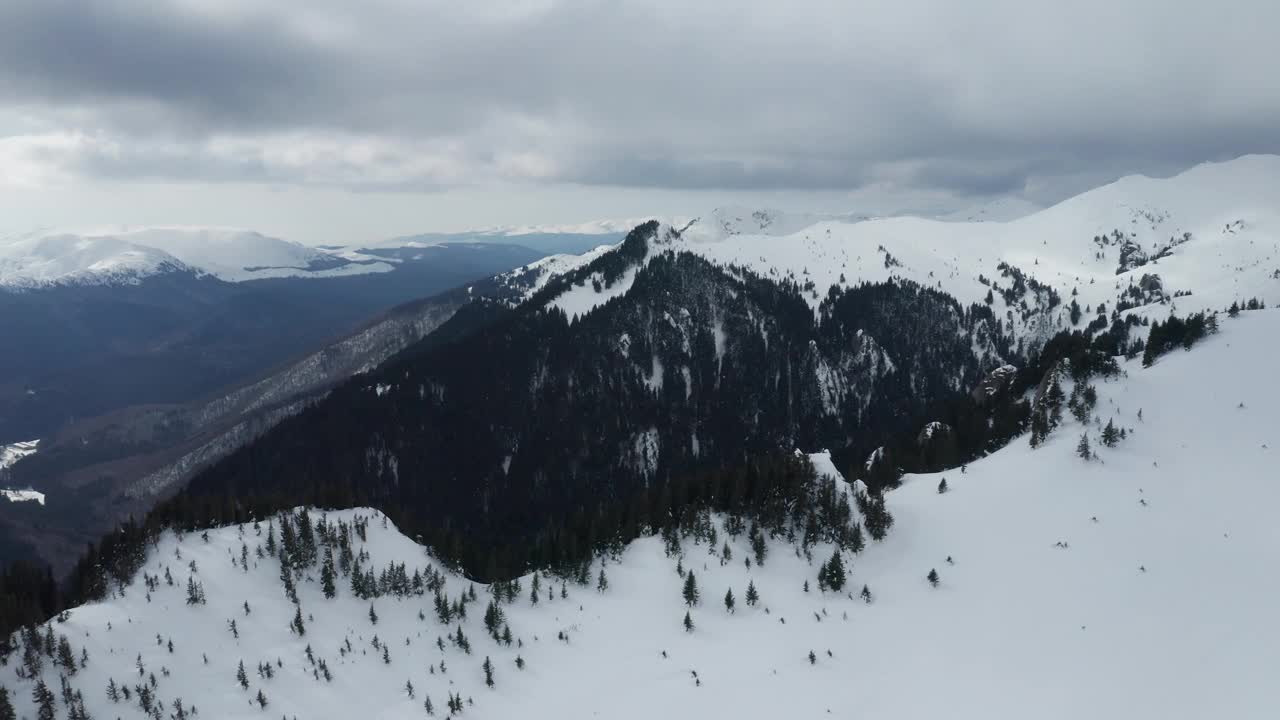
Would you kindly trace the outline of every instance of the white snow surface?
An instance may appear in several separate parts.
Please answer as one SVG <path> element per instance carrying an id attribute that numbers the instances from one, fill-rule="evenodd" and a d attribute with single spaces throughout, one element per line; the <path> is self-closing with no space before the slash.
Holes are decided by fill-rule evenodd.
<path id="1" fill-rule="evenodd" d="M 9 489 L 0 489 L 0 497 L 3 497 L 12 502 L 21 502 L 34 501 L 41 505 L 45 505 L 45 494 L 31 489 Z"/>
<path id="2" fill-rule="evenodd" d="M 694 222 L 676 248 L 698 253 L 717 263 L 742 265 L 764 276 L 814 283 L 815 290 L 805 296 L 815 308 L 830 286 L 904 278 L 945 291 L 964 303 L 982 303 L 989 288 L 978 280 L 979 274 L 1009 288 L 997 265 L 1005 261 L 1062 293 L 1057 319 L 1062 328 L 1073 289 L 1081 308 L 1106 303 L 1110 310 L 1123 290 L 1146 273 L 1159 274 L 1168 295 L 1189 289 L 1193 294 L 1163 305 L 1134 311 L 1163 317 L 1176 307 L 1179 314 L 1226 306 L 1256 296 L 1270 304 L 1280 301 L 1280 155 L 1253 155 L 1222 163 L 1203 164 L 1171 178 L 1128 177 L 1079 195 L 1053 207 L 1009 222 L 947 222 L 910 217 L 879 218 L 853 222 L 764 213 L 766 220 L 740 223 L 727 232 L 720 216 Z M 1171 256 L 1117 275 L 1119 247 L 1100 248 L 1092 238 L 1118 230 L 1130 235 L 1149 254 L 1190 232 L 1191 240 L 1175 246 Z M 1009 309 L 997 294 L 995 308 L 999 318 Z"/>
<path id="3" fill-rule="evenodd" d="M 317 249 L 247 230 L 232 228 L 174 226 L 134 228 L 97 229 L 86 232 L 35 233 L 0 240 L 0 286 L 24 288 L 63 284 L 104 284 L 135 283 L 146 277 L 170 271 L 188 271 L 211 275 L 230 282 L 279 277 L 319 277 L 390 271 L 394 266 L 385 262 L 358 262 L 364 258 Z"/>
<path id="4" fill-rule="evenodd" d="M 0 470 L 8 468 L 12 466 L 21 459 L 37 452 L 40 441 L 38 440 L 22 441 L 5 445 L 0 445 Z"/>
<path id="5" fill-rule="evenodd" d="M 745 536 L 729 539 L 733 560 L 722 566 L 710 548 L 686 540 L 682 564 L 696 573 L 703 600 L 692 612 L 695 631 L 684 633 L 680 578 L 657 537 L 636 541 L 607 566 L 609 590 L 570 586 L 564 600 L 555 581 L 553 598 L 531 606 L 526 576 L 522 598 L 505 610 L 522 648 L 499 646 L 483 631 L 484 585 L 464 624 L 473 653 L 434 643 L 452 630 L 433 619 L 430 597 L 376 600 L 377 626 L 341 578 L 336 600 L 323 599 L 314 568 L 297 587 L 308 634 L 299 638 L 287 627 L 295 611 L 280 588 L 278 560 L 252 558 L 263 539 L 249 525 L 161 539 L 143 571 L 176 578 L 147 597 L 140 577 L 123 595 L 72 610 L 53 630 L 88 651 L 89 663 L 72 678 L 94 717 L 140 718 L 137 705 L 111 704 L 104 695 L 108 679 L 137 684 L 136 656 L 158 677 L 157 695 L 170 707 L 178 695 L 205 718 L 422 718 L 424 692 L 442 718 L 447 691 L 475 700 L 462 717 L 650 720 L 657 717 L 1015 718 L 1068 719 L 1269 718 L 1279 706 L 1280 618 L 1274 611 L 1280 575 L 1269 571 L 1280 547 L 1274 453 L 1280 452 L 1280 390 L 1273 367 L 1280 311 L 1246 312 L 1189 352 L 1166 354 L 1150 369 L 1126 362 L 1127 376 L 1098 384 L 1097 418 L 1132 430 L 1116 449 L 1100 446 L 1096 422 L 1088 426 L 1101 459 L 1086 463 L 1074 454 L 1082 427 L 1069 417 L 1041 448 L 1032 451 L 1025 437 L 964 469 L 944 472 L 950 491 L 938 494 L 939 475 L 910 475 L 886 500 L 897 521 L 888 538 L 847 559 L 853 596 L 816 590 L 816 572 L 833 549 L 818 545 L 810 562 L 776 541 L 764 566 L 742 564 L 750 552 Z M 329 513 L 331 519 L 371 514 L 366 568 L 403 560 L 411 571 L 431 564 L 426 552 L 370 510 Z M 16 678 L 17 657 L 0 670 L 21 715 L 33 716 L 30 681 Z M 184 586 L 193 560 L 208 596 L 207 606 L 186 606 Z M 304 653 L 308 645 L 334 672 L 333 683 L 314 680 Z M 252 559 L 247 574 L 233 565 L 243 536 Z M 481 666 L 486 656 L 494 662 L 496 688 L 485 688 Z M 827 454 L 810 455 L 820 474 L 838 473 Z M 243 692 L 234 679 L 239 660 L 249 669 L 251 688 Z M 259 679 L 253 668 L 280 659 L 274 680 Z M 742 602 L 749 579 L 762 595 L 755 609 Z M 445 592 L 453 598 L 470 583 L 451 574 Z M 369 645 L 375 635 L 389 645 L 390 665 Z M 56 694 L 58 669 L 45 662 L 44 678 Z M 261 687 L 271 703 L 264 712 L 249 702 Z M 732 615 L 720 601 L 728 587 L 738 598 Z M 857 598 L 864 583 L 875 596 L 870 605 Z M 936 589 L 924 579 L 931 568 L 942 576 Z M 355 650 L 342 659 L 337 648 L 348 638 Z M 416 686 L 416 700 L 406 697 L 405 680 Z M 239 639 L 226 626 L 235 618 Z"/>
<path id="6" fill-rule="evenodd" d="M 562 309 L 571 320 L 577 317 L 584 316 L 592 310 L 614 298 L 621 297 L 627 293 L 633 285 L 638 270 L 635 266 L 626 269 L 620 277 L 607 287 L 603 283 L 604 277 L 599 273 L 595 273 L 580 285 L 576 285 L 553 299 L 548 305 Z M 601 290 L 597 292 L 592 280 L 601 283 Z"/>
<path id="7" fill-rule="evenodd" d="M 524 299 L 528 299 L 554 278 L 582 267 L 604 254 L 616 248 L 620 244 L 602 244 L 585 253 L 579 255 L 565 254 L 556 254 L 547 256 L 522 267 L 499 275 L 504 278 L 528 278 L 529 285 L 522 294 Z M 594 290 L 588 284 L 587 291 Z"/>

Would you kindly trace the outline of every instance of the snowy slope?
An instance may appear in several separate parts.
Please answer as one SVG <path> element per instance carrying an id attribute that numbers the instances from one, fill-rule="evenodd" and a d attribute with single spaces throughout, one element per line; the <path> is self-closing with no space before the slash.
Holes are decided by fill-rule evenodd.
<path id="1" fill-rule="evenodd" d="M 140 245 L 116 237 L 87 237 L 63 234 L 0 240 L 0 286 L 28 287 L 62 283 L 114 284 L 136 282 L 140 279 L 161 272 L 191 270 L 177 258 L 157 248 Z"/>
<path id="2" fill-rule="evenodd" d="M 1192 350 L 1164 356 L 1149 370 L 1129 362 L 1126 375 L 1098 385 L 1098 419 L 1133 429 L 1126 440 L 1087 463 L 1073 452 L 1082 428 L 1071 418 L 1038 450 L 1022 439 L 961 471 L 943 472 L 951 491 L 938 494 L 939 476 L 910 476 L 887 499 L 897 523 L 887 539 L 850 558 L 852 595 L 818 592 L 815 572 L 832 548 L 818 546 L 809 562 L 782 541 L 773 542 L 765 566 L 743 564 L 750 551 L 744 537 L 729 540 L 732 560 L 722 565 L 712 548 L 686 539 L 680 564 L 697 574 L 703 600 L 691 613 L 696 629 L 684 632 L 681 580 L 657 537 L 635 542 L 607 566 L 608 590 L 542 583 L 553 595 L 532 606 L 527 576 L 520 599 L 504 609 L 518 645 L 502 646 L 487 637 L 480 619 L 488 597 L 482 585 L 463 625 L 472 653 L 435 641 L 456 629 L 435 620 L 430 596 L 376 600 L 377 625 L 340 577 L 337 599 L 324 600 L 315 577 L 298 582 L 307 635 L 299 637 L 288 628 L 295 611 L 280 588 L 278 561 L 254 558 L 267 533 L 246 525 L 161 540 L 143 572 L 176 577 L 147 595 L 141 575 L 122 596 L 77 609 L 51 628 L 88 654 L 88 664 L 70 679 L 94 717 L 141 718 L 136 702 L 113 704 L 104 695 L 109 678 L 132 686 L 156 676 L 156 692 L 170 713 L 176 696 L 206 718 L 424 717 L 424 693 L 442 718 L 447 692 L 475 701 L 461 715 L 486 718 L 827 717 L 928 718 L 1267 718 L 1280 706 L 1280 690 L 1270 677 L 1280 662 L 1280 621 L 1272 607 L 1280 577 L 1269 571 L 1280 544 L 1272 509 L 1280 502 L 1272 454 L 1280 449 L 1280 392 L 1271 361 L 1280 332 L 1280 311 L 1246 312 Z M 370 515 L 366 568 L 404 561 L 410 573 L 433 564 L 424 551 L 369 510 L 328 513 L 329 521 Z M 33 716 L 30 680 L 17 678 L 21 651 L 0 672 L 21 713 Z M 208 605 L 188 606 L 184 587 L 189 574 L 204 584 Z M 306 647 L 333 671 L 331 683 L 314 677 Z M 451 599 L 471 584 L 449 574 L 445 592 Z M 495 666 L 495 688 L 486 688 L 481 665 L 488 656 Z M 749 579 L 762 595 L 754 609 L 742 602 Z M 234 677 L 240 659 L 248 670 L 250 689 L 242 691 Z M 58 669 L 46 662 L 42 677 L 58 693 Z M 737 598 L 737 612 L 727 613 L 720 600 L 729 587 Z M 257 676 L 259 662 L 278 663 L 271 680 Z M 250 552 L 247 572 L 236 567 L 242 540 Z M 270 702 L 264 711 L 251 701 L 259 688 Z M 830 460 L 817 454 L 815 467 L 832 474 Z M 868 605 L 856 593 L 866 583 L 874 597 Z M 941 575 L 937 589 L 924 579 L 931 568 Z"/>
<path id="3" fill-rule="evenodd" d="M 177 271 L 208 274 L 230 282 L 277 277 L 319 277 L 389 271 L 392 265 L 360 257 L 349 257 L 244 230 L 225 228 L 189 227 L 150 227 L 77 233 L 37 234 L 0 239 L 0 287 L 34 287 L 62 284 L 106 284 L 135 283 L 148 276 Z"/>
<path id="4" fill-rule="evenodd" d="M 1007 287 L 998 265 L 1005 261 L 1067 296 L 1077 289 L 1080 306 L 1113 305 L 1130 283 L 1151 272 L 1160 275 L 1167 295 L 1189 290 L 1194 296 L 1177 299 L 1179 312 L 1225 307 L 1233 301 L 1257 296 L 1271 303 L 1280 298 L 1280 156 L 1250 156 L 1224 163 L 1202 165 L 1169 179 L 1130 177 L 1096 189 L 1045 210 L 1008 223 L 931 221 L 917 218 L 886 218 L 854 223 L 823 221 L 780 237 L 775 234 L 743 234 L 706 243 L 709 233 L 687 232 L 687 248 L 716 261 L 744 265 L 764 274 L 814 282 L 816 301 L 844 275 L 847 283 L 902 277 L 942 289 L 965 303 L 982 302 L 988 287 L 977 280 L 980 274 Z M 1189 241 L 1172 245 L 1170 257 L 1118 274 L 1120 246 L 1099 244 L 1094 238 L 1118 230 L 1151 257 L 1191 233 Z"/>
<path id="5" fill-rule="evenodd" d="M 1123 300 L 1126 312 L 1155 319 L 1226 307 L 1255 297 L 1270 305 L 1280 302 L 1280 156 L 1260 155 L 1198 166 L 1172 178 L 1127 177 L 1043 210 L 1006 222 L 943 220 L 914 217 L 872 218 L 721 208 L 680 227 L 676 236 L 664 228 L 649 252 L 692 252 L 722 266 L 745 268 L 771 279 L 796 282 L 815 312 L 830 287 L 903 279 L 944 291 L 964 304 L 985 303 L 990 292 L 992 308 L 1012 338 L 1036 346 L 1064 328 L 1083 329 L 1103 308 L 1109 316 Z M 608 248 L 598 248 L 588 255 L 551 257 L 510 278 L 527 285 L 526 298 L 552 277 L 583 266 Z M 580 314 L 602 304 L 603 298 L 565 297 L 554 303 Z M 1073 326 L 1070 305 L 1077 302 L 1082 317 Z M 1020 275 L 1029 286 L 1020 293 L 1013 291 Z M 589 283 L 564 295 L 593 292 Z M 1020 204 L 1010 202 L 1010 214 L 1017 214 Z"/>
<path id="6" fill-rule="evenodd" d="M 40 440 L 32 440 L 0 445 L 0 470 L 10 467 L 23 458 L 36 453 L 39 445 Z"/>
<path id="7" fill-rule="evenodd" d="M 557 254 L 548 256 L 522 267 L 499 276 L 498 281 L 518 290 L 521 298 L 526 300 L 542 288 L 552 279 L 582 267 L 604 254 L 616 248 L 618 244 L 606 244 L 598 246 L 589 252 L 579 255 Z"/>

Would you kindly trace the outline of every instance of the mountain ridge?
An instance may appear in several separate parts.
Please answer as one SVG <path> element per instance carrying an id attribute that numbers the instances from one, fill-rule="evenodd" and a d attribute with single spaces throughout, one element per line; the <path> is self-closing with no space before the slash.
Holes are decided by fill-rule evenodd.
<path id="1" fill-rule="evenodd" d="M 1270 366 L 1280 312 L 1268 309 L 1224 322 L 1221 335 L 1145 368 L 1128 361 L 1114 377 L 1096 380 L 1096 413 L 1070 418 L 1039 449 L 1017 442 L 961 468 L 909 475 L 883 497 L 895 519 L 893 532 L 856 550 L 825 539 L 755 527 L 719 510 L 699 511 L 617 547 L 604 538 L 584 566 L 541 568 L 489 586 L 459 573 L 376 509 L 288 511 L 206 530 L 161 531 L 137 561 L 137 573 L 110 587 L 107 596 L 12 638 L 12 659 L 0 672 L 19 713 L 33 713 L 37 677 L 52 689 L 55 708 L 84 706 L 93 716 L 143 716 L 146 707 L 218 717 L 345 714 L 648 718 L 689 714 L 928 717 L 1167 718 L 1224 710 L 1237 717 L 1262 717 L 1278 698 L 1266 671 L 1278 657 L 1271 639 L 1280 628 L 1266 600 L 1280 590 L 1273 573 L 1260 573 L 1279 540 L 1270 509 L 1280 498 L 1267 468 L 1280 417 L 1280 393 Z M 848 523 L 868 523 L 855 497 L 866 488 L 841 477 L 828 453 L 796 456 L 849 508 Z M 1113 421 L 1129 432 L 1112 447 L 1098 441 Z M 1087 460 L 1076 449 L 1080 432 L 1098 443 Z M 1200 627 L 1206 613 L 1233 622 Z M 67 675 L 68 699 L 58 698 L 59 674 Z"/>

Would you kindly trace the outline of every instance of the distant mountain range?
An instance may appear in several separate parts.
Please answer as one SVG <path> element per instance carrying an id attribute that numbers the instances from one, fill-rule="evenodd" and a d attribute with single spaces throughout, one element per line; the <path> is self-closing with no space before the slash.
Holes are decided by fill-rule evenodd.
<path id="1" fill-rule="evenodd" d="M 436 237 L 429 241 L 387 241 L 372 247 L 312 248 L 246 231 L 199 228 L 145 228 L 111 233 L 37 234 L 0 243 L 0 430 L 0 447 L 7 447 L 3 483 L 46 488 L 56 497 L 48 512 L 31 519 L 45 527 L 66 527 L 71 550 L 127 512 L 142 512 L 171 485 L 267 428 L 333 382 L 372 367 L 431 331 L 466 299 L 469 285 L 538 260 L 547 253 L 502 236 Z M 0 560 L 29 553 L 13 536 L 23 535 L 30 509 L 0 501 Z M 576 252 L 619 238 L 599 233 L 588 235 L 550 234 L 536 238 L 541 245 Z M 16 452 L 41 438 L 40 453 Z"/>

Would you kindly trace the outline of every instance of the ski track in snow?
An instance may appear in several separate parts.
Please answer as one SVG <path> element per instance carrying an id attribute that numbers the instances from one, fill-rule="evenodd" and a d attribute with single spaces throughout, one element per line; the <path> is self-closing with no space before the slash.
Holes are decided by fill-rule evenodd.
<path id="1" fill-rule="evenodd" d="M 775 541 L 764 566 L 745 567 L 746 537 L 730 540 L 734 559 L 723 567 L 707 546 L 686 541 L 683 565 L 696 573 L 704 601 L 691 612 L 697 629 L 684 633 L 680 578 L 657 537 L 637 541 L 607 567 L 610 588 L 603 593 L 569 584 L 569 597 L 529 604 L 527 576 L 521 599 L 505 609 L 521 648 L 500 647 L 485 635 L 481 618 L 487 598 L 483 585 L 464 625 L 474 651 L 438 650 L 434 642 L 454 629 L 434 620 L 430 597 L 375 600 L 379 623 L 369 624 L 369 602 L 355 599 L 342 577 L 337 600 L 323 600 L 317 579 L 298 583 L 307 634 L 299 639 L 288 628 L 294 610 L 280 589 L 278 561 L 267 557 L 243 573 L 233 565 L 242 529 L 250 550 L 263 541 L 249 525 L 163 539 L 151 554 L 144 572 L 175 575 L 147 601 L 140 577 L 121 597 L 75 609 L 53 629 L 89 652 L 90 663 L 72 678 L 95 717 L 141 718 L 137 705 L 111 704 L 104 695 L 108 677 L 134 685 L 139 652 L 166 705 L 179 696 L 206 718 L 423 718 L 423 692 L 443 718 L 447 691 L 475 700 L 462 717 L 599 718 L 711 717 L 1040 718 L 1264 718 L 1280 706 L 1280 689 L 1271 676 L 1280 663 L 1280 619 L 1272 607 L 1280 592 L 1280 576 L 1269 571 L 1280 545 L 1273 452 L 1280 451 L 1280 392 L 1272 369 L 1280 312 L 1266 310 L 1223 321 L 1220 335 L 1160 358 L 1151 369 L 1124 362 L 1128 376 L 1098 383 L 1097 417 L 1133 430 L 1117 448 L 1101 447 L 1098 424 L 1089 426 L 1101 461 L 1085 462 L 1074 455 L 1082 427 L 1068 416 L 1043 447 L 1032 451 L 1025 436 L 962 471 L 910 476 L 887 497 L 896 527 L 849 562 L 853 597 L 816 590 L 816 570 L 832 548 L 817 546 L 811 564 Z M 375 571 L 394 559 L 422 569 L 431 562 L 424 551 L 371 511 L 341 511 L 330 518 L 374 514 L 365 548 Z M 0 672 L 21 713 L 32 716 L 31 681 L 16 679 L 17 655 Z M 184 586 L 193 559 L 208 596 L 208 606 L 186 606 Z M 303 649 L 309 644 L 335 674 L 331 684 L 313 680 Z M 496 689 L 484 687 L 481 665 L 487 655 L 496 665 Z M 255 676 L 257 662 L 283 662 L 271 681 Z M 761 604 L 749 609 L 743 601 L 748 578 L 760 589 Z M 250 670 L 251 690 L 242 691 L 234 679 L 239 660 Z M 827 454 L 810 456 L 821 475 L 837 473 Z M 390 644 L 390 666 L 369 644 L 374 635 Z M 470 583 L 452 575 L 445 590 L 452 598 Z M 730 587 L 739 601 L 731 616 L 720 601 Z M 260 687 L 271 702 L 264 712 L 249 702 Z M 57 669 L 45 664 L 44 678 L 57 693 Z M 356 652 L 340 659 L 338 645 L 349 636 Z M 870 606 L 856 597 L 864 583 L 875 595 Z M 174 653 L 155 643 L 156 633 L 174 640 Z M 942 576 L 935 590 L 924 579 L 931 568 Z M 240 625 L 238 641 L 226 628 L 231 617 Z M 406 679 L 417 688 L 414 701 L 403 692 Z M 523 672 L 513 665 L 517 652 L 529 663 Z M 427 672 L 444 658 L 448 674 Z M 939 474 L 947 479 L 950 492 L 938 494 Z"/>

